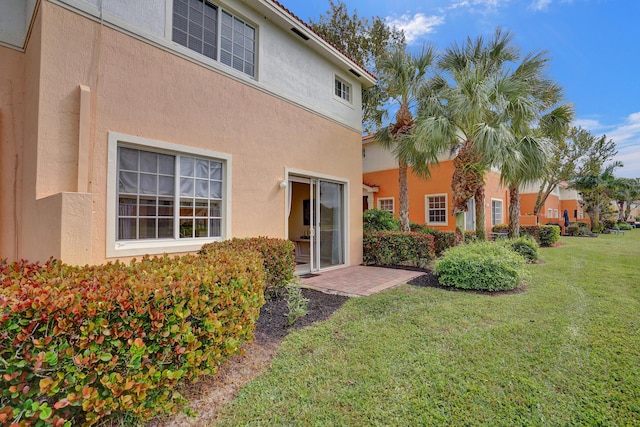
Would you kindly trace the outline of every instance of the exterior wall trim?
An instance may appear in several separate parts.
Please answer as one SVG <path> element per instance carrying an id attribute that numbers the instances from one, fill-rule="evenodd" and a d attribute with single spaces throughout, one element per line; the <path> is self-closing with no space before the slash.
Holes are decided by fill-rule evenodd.
<path id="1" fill-rule="evenodd" d="M 106 258 L 137 256 L 145 254 L 160 254 L 166 252 L 186 252 L 198 250 L 203 244 L 219 240 L 210 238 L 194 240 L 189 239 L 183 242 L 173 240 L 169 241 L 117 242 L 115 225 L 116 215 L 117 148 L 119 141 L 132 146 L 138 146 L 143 149 L 154 149 L 220 159 L 224 161 L 226 170 L 223 185 L 225 197 L 223 205 L 223 240 L 232 237 L 231 215 L 232 209 L 232 155 L 166 142 L 108 131 L 108 156 L 107 179 L 106 216 Z"/>

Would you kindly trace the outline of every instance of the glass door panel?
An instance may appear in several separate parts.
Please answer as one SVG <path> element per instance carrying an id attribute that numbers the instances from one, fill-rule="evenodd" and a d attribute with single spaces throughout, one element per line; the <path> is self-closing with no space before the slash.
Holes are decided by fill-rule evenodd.
<path id="1" fill-rule="evenodd" d="M 336 183 L 319 180 L 318 188 L 317 209 L 318 214 L 316 233 L 317 242 L 316 246 L 318 249 L 317 257 L 319 268 L 325 268 L 343 264 L 345 263 L 344 201 L 344 193 L 343 184 Z"/>

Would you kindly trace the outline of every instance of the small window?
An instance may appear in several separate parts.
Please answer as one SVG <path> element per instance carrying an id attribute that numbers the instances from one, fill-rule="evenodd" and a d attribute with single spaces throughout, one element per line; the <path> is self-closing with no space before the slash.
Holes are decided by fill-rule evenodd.
<path id="1" fill-rule="evenodd" d="M 559 213 L 557 209 L 554 209 L 554 218 L 559 218 Z"/>
<path id="2" fill-rule="evenodd" d="M 203 55 L 227 65 L 250 76 L 255 76 L 255 45 L 256 31 L 254 27 L 209 1 L 197 0 L 173 0 L 173 26 L 172 37 L 173 41 Z"/>
<path id="3" fill-rule="evenodd" d="M 491 203 L 492 215 L 492 226 L 503 223 L 503 201 L 501 200 L 492 199 Z"/>
<path id="4" fill-rule="evenodd" d="M 552 218 L 553 211 L 551 210 L 553 209 L 548 208 L 547 216 L 548 218 Z"/>
<path id="5" fill-rule="evenodd" d="M 430 225 L 447 225 L 447 196 L 443 194 L 444 195 L 430 195 L 426 196 L 426 223 Z"/>
<path id="6" fill-rule="evenodd" d="M 347 102 L 351 103 L 351 86 L 341 79 L 335 76 L 335 81 L 334 92 L 337 97 Z"/>
<path id="7" fill-rule="evenodd" d="M 393 214 L 394 212 L 394 199 L 392 198 L 381 198 L 377 200 L 378 205 L 378 209 L 387 211 Z"/>

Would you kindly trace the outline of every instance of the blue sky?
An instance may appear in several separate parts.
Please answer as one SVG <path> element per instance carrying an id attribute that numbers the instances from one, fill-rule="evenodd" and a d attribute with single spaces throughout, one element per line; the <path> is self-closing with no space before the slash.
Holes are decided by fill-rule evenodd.
<path id="1" fill-rule="evenodd" d="M 573 104 L 576 112 L 576 123 L 597 136 L 605 134 L 615 141 L 619 153 L 616 159 L 625 164 L 614 173 L 620 177 L 640 177 L 640 24 L 640 1 L 636 0 L 344 0 L 351 14 L 355 9 L 361 17 L 381 16 L 389 23 L 405 30 L 410 48 L 418 48 L 424 43 L 431 42 L 441 51 L 455 42 L 460 43 L 467 37 L 490 36 L 498 25 L 515 33 L 515 43 L 522 48 L 523 53 L 545 50 L 553 60 L 547 74 L 565 88 L 565 101 Z M 282 0 L 280 1 L 302 20 L 317 19 L 329 9 L 329 0 Z"/>

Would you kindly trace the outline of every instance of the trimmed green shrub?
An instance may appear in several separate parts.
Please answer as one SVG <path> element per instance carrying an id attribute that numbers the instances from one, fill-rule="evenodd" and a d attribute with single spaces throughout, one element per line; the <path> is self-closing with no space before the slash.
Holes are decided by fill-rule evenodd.
<path id="1" fill-rule="evenodd" d="M 435 256 L 437 257 L 441 255 L 445 250 L 455 245 L 455 233 L 448 231 L 442 231 L 421 226 L 416 228 L 414 231 L 429 234 L 434 237 L 434 242 Z"/>
<path id="2" fill-rule="evenodd" d="M 570 224 L 567 228 L 567 232 L 566 230 L 568 236 L 578 236 L 582 233 L 580 233 L 580 228 L 578 225 L 574 224 Z"/>
<path id="3" fill-rule="evenodd" d="M 10 264 L 0 263 L 0 424 L 5 425 L 20 421 L 21 425 L 91 425 L 111 415 L 125 413 L 141 422 L 160 414 L 176 412 L 185 401 L 177 390 L 178 383 L 216 372 L 220 363 L 228 357 L 241 352 L 241 344 L 252 339 L 263 298 L 264 278 L 263 261 L 259 253 L 253 250 L 240 252 L 223 248 L 212 248 L 204 256 L 188 255 L 180 257 L 146 257 L 128 264 L 119 263 L 96 266 L 72 267 L 57 261 L 50 261 L 43 265 L 23 261 Z"/>
<path id="4" fill-rule="evenodd" d="M 201 249 L 199 253 L 204 255 L 214 248 L 224 248 L 231 251 L 242 252 L 256 250 L 261 254 L 265 271 L 265 294 L 270 297 L 279 295 L 284 292 L 287 285 L 292 281 L 295 271 L 295 248 L 293 242 L 284 239 L 264 237 L 256 237 L 254 238 L 235 238 L 228 240 L 206 244 Z"/>
<path id="5" fill-rule="evenodd" d="M 363 213 L 363 228 L 364 232 L 396 231 L 400 230 L 399 220 L 394 217 L 392 213 L 385 210 L 375 209 L 369 209 Z"/>
<path id="6" fill-rule="evenodd" d="M 539 245 L 531 236 L 525 235 L 517 239 L 499 239 L 496 243 L 507 247 L 511 249 L 525 258 L 528 263 L 533 263 L 537 261 L 539 257 L 538 250 Z"/>
<path id="7" fill-rule="evenodd" d="M 630 224 L 622 222 L 620 223 L 618 223 L 617 226 L 619 230 L 623 230 L 625 231 L 632 230 L 633 228 Z"/>
<path id="8" fill-rule="evenodd" d="M 434 271 L 442 285 L 461 289 L 491 291 L 500 291 L 513 289 L 520 285 L 524 277 L 524 258 L 505 246 L 491 242 L 477 242 L 453 247 L 446 251 L 440 259 L 435 262 Z"/>
<path id="9" fill-rule="evenodd" d="M 365 232 L 363 240 L 363 252 L 364 264 L 368 265 L 372 264 L 379 265 L 411 265 L 420 267 L 424 266 L 435 257 L 434 238 L 431 234 L 410 232 L 406 233 L 402 232 L 387 232 Z"/>
<path id="10" fill-rule="evenodd" d="M 560 235 L 560 227 L 553 225 L 545 225 L 539 227 L 539 242 L 540 246 L 544 247 L 548 247 L 552 246 L 559 241 Z"/>
<path id="11" fill-rule="evenodd" d="M 477 241 L 477 234 L 475 231 L 471 230 L 465 230 L 463 234 L 464 241 L 465 243 L 469 243 Z M 455 238 L 455 233 L 454 236 Z"/>

